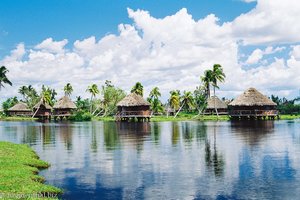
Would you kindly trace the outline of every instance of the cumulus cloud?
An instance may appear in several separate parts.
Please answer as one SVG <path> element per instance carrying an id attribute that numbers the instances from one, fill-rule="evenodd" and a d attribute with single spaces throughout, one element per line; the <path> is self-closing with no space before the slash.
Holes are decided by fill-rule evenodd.
<path id="1" fill-rule="evenodd" d="M 270 46 L 268 47 L 264 50 L 259 49 L 259 48 L 254 50 L 251 54 L 246 61 L 246 64 L 255 64 L 259 62 L 263 57 L 264 55 L 268 55 L 276 53 L 281 51 L 285 49 L 285 47 L 280 47 L 274 48 Z"/>
<path id="2" fill-rule="evenodd" d="M 299 36 L 300 25 L 298 22 L 300 15 L 299 8 L 300 10 L 300 5 L 298 0 L 289 0 L 285 1 L 279 0 L 258 0 L 255 8 L 249 12 L 241 15 L 232 22 L 232 26 L 235 36 L 243 40 L 245 44 L 265 44 L 292 43 L 300 41 L 300 34 Z"/>
<path id="3" fill-rule="evenodd" d="M 260 20 L 261 13 L 272 13 L 267 5 L 276 10 L 280 9 L 277 0 L 267 2 L 259 0 L 256 8 L 250 12 L 237 17 L 234 21 L 221 24 L 215 15 L 211 14 L 199 20 L 194 20 L 192 16 L 183 8 L 173 15 L 162 18 L 154 18 L 148 11 L 128 9 L 128 15 L 133 20 L 133 24 L 120 24 L 118 28 L 119 34 L 109 34 L 97 40 L 95 36 L 73 42 L 66 47 L 68 40 L 55 41 L 51 38 L 46 39 L 32 48 L 28 48 L 22 43 L 0 62 L 11 70 L 9 75 L 14 84 L 13 90 L 5 90 L 5 97 L 15 95 L 19 86 L 31 84 L 39 88 L 43 84 L 49 85 L 57 89 L 62 96 L 62 88 L 68 81 L 74 85 L 74 95 L 88 96 L 85 90 L 89 84 L 94 83 L 101 85 L 107 80 L 111 80 L 114 84 L 128 91 L 136 81 L 141 81 L 145 87 L 146 93 L 156 86 L 160 87 L 165 100 L 170 90 L 174 89 L 187 90 L 192 90 L 201 83 L 199 78 L 207 68 L 211 68 L 213 64 L 220 63 L 224 68 L 226 75 L 226 82 L 220 86 L 222 91 L 218 91 L 218 95 L 232 97 L 248 87 L 254 86 L 266 93 L 291 94 L 300 83 L 298 76 L 300 64 L 299 57 L 299 46 L 291 43 L 291 52 L 288 58 L 279 58 L 269 64 L 245 71 L 238 60 L 240 46 L 249 43 L 260 43 L 300 41 L 287 34 L 279 34 L 276 26 L 291 18 L 289 15 L 282 19 L 276 18 L 277 23 L 271 24 L 258 21 L 258 33 L 254 28 L 252 18 Z M 263 56 L 272 54 L 281 51 L 283 47 L 274 48 L 274 45 L 267 45 L 263 48 L 254 50 L 247 60 L 246 64 L 259 63 Z M 274 39 L 270 40 L 271 31 L 264 32 L 267 27 L 274 31 Z M 246 26 L 247 32 L 242 31 L 241 26 Z"/>

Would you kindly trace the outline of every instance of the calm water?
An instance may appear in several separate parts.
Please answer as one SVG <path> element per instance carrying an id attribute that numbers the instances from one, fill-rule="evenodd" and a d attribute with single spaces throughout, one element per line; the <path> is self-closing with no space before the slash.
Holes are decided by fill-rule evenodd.
<path id="1" fill-rule="evenodd" d="M 64 189 L 63 199 L 297 199 L 300 193 L 300 120 L 293 121 L 229 122 L 181 122 L 137 123 L 94 122 L 76 123 L 51 123 L 45 124 L 34 122 L 0 122 L 0 140 L 29 144 L 32 148 L 36 150 L 40 157 L 52 164 L 51 168 L 42 171 L 41 175 L 45 176 L 48 183 Z"/>

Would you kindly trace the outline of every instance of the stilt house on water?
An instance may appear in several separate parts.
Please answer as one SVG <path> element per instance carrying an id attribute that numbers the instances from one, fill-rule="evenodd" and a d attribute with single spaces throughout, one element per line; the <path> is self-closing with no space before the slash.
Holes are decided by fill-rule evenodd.
<path id="1" fill-rule="evenodd" d="M 218 113 L 220 115 L 227 115 L 228 113 L 228 107 L 226 103 L 221 100 L 216 96 L 211 96 L 213 97 L 208 98 L 207 102 L 207 106 L 205 111 L 204 113 L 205 115 L 209 115 L 216 114 L 216 109 Z"/>
<path id="2" fill-rule="evenodd" d="M 31 117 L 35 117 L 45 119 L 49 119 L 51 116 L 51 111 L 52 107 L 46 102 L 42 99 L 33 107 L 33 116 Z"/>
<path id="3" fill-rule="evenodd" d="M 11 116 L 32 116 L 32 112 L 27 105 L 28 104 L 22 103 L 24 102 L 20 102 L 18 103 L 12 107 L 8 109 L 7 114 Z"/>
<path id="4" fill-rule="evenodd" d="M 275 117 L 279 117 L 279 114 L 277 109 L 276 108 L 277 104 L 275 103 L 267 97 L 262 94 L 254 88 L 248 88 L 244 93 L 239 96 L 228 105 L 229 107 L 229 114 L 231 118 L 236 119 L 264 119 L 268 118 L 271 119 L 275 119 Z"/>
<path id="5" fill-rule="evenodd" d="M 150 103 L 143 99 L 143 97 L 135 93 L 132 93 L 128 95 L 117 104 L 117 109 L 118 109 L 115 117 L 116 121 L 127 121 L 136 119 L 139 121 L 150 121 L 151 116 Z"/>
<path id="6" fill-rule="evenodd" d="M 70 117 L 72 115 L 72 111 L 78 108 L 76 106 L 71 100 L 68 96 L 65 96 L 57 101 L 53 107 L 54 111 L 53 110 L 53 115 L 54 119 L 61 119 L 65 117 L 66 118 Z"/>

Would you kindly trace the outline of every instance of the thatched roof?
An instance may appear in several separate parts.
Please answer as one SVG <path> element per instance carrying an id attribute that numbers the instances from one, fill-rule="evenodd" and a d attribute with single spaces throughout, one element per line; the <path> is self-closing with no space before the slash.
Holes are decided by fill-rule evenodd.
<path id="1" fill-rule="evenodd" d="M 37 109 L 42 105 L 44 105 L 46 109 L 52 109 L 52 107 L 46 102 L 42 99 L 32 108 Z"/>
<path id="2" fill-rule="evenodd" d="M 27 105 L 28 104 L 22 103 L 24 102 L 20 102 L 18 103 L 12 107 L 7 110 L 9 111 L 31 111 Z"/>
<path id="3" fill-rule="evenodd" d="M 132 93 L 128 95 L 120 101 L 117 105 L 118 106 L 130 107 L 131 106 L 150 106 L 150 103 L 145 100 L 144 100 L 142 96 L 136 94 L 136 93 Z"/>
<path id="4" fill-rule="evenodd" d="M 230 106 L 274 106 L 278 105 L 261 93 L 254 88 L 248 88 L 244 93 L 239 96 L 228 105 Z"/>
<path id="5" fill-rule="evenodd" d="M 56 104 L 52 107 L 55 109 L 75 109 L 77 108 L 75 104 L 71 100 L 68 96 L 65 96 L 61 98 L 55 103 Z"/>
<path id="6" fill-rule="evenodd" d="M 227 107 L 227 105 L 216 96 L 213 96 L 207 99 L 207 105 L 206 109 L 214 109 L 216 107 L 218 109 L 226 109 Z"/>

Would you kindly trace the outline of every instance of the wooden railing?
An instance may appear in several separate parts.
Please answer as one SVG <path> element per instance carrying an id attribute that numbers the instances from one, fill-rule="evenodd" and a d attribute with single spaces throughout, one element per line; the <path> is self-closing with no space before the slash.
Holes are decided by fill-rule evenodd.
<path id="1" fill-rule="evenodd" d="M 151 111 L 120 111 L 122 112 L 117 112 L 116 115 L 116 117 L 151 117 Z"/>
<path id="2" fill-rule="evenodd" d="M 276 116 L 280 113 L 276 110 L 234 110 L 236 111 L 231 111 L 228 113 L 232 116 Z"/>

